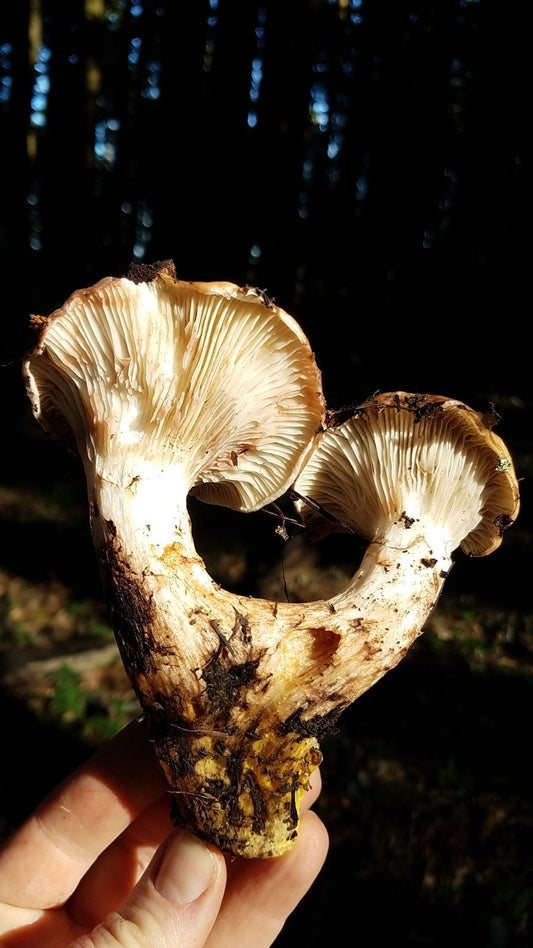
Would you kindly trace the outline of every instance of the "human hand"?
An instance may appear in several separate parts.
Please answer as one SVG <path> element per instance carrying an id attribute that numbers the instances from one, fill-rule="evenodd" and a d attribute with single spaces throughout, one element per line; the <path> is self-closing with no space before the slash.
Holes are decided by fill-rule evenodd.
<path id="1" fill-rule="evenodd" d="M 134 722 L 51 793 L 0 850 L 0 945 L 4 948 L 190 948 L 268 948 L 321 869 L 328 847 L 327 833 L 320 819 L 308 809 L 319 795 L 320 779 L 317 771 L 303 803 L 299 837 L 291 851 L 277 858 L 251 860 L 229 857 L 181 829 L 169 833 L 169 797 L 162 771 L 156 760 L 143 722 Z"/>

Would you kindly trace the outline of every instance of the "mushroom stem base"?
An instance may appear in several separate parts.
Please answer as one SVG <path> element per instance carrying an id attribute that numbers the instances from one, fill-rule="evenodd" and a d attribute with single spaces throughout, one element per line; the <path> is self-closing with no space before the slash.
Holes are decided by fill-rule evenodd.
<path id="1" fill-rule="evenodd" d="M 156 751 L 168 781 L 173 799 L 171 817 L 174 823 L 185 827 L 227 852 L 250 858 L 279 856 L 291 848 L 297 836 L 301 799 L 310 785 L 310 775 L 320 764 L 322 757 L 316 737 L 303 737 L 294 732 L 284 735 L 271 732 L 261 735 L 225 734 L 221 732 L 188 731 L 171 727 L 156 714 L 152 714 L 150 723 Z"/>

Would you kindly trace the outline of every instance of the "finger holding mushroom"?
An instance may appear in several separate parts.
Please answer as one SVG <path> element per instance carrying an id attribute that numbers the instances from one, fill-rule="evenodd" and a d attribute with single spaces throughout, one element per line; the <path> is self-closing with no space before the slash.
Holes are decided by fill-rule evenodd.
<path id="1" fill-rule="evenodd" d="M 481 428 L 477 414 L 454 400 L 397 393 L 370 400 L 343 424 L 326 426 L 320 376 L 308 341 L 295 320 L 257 293 L 231 284 L 192 284 L 177 280 L 171 266 L 138 271 L 133 279 L 106 279 L 72 297 L 49 318 L 23 368 L 35 415 L 49 432 L 79 452 L 85 465 L 93 536 L 117 640 L 125 666 L 150 724 L 155 749 L 169 782 L 175 819 L 229 851 L 247 856 L 276 856 L 291 846 L 297 832 L 300 800 L 320 759 L 319 738 L 331 728 L 344 708 L 399 661 L 419 633 L 439 594 L 457 545 L 478 556 L 494 547 L 519 508 L 513 465 L 501 440 Z M 280 603 L 231 594 L 212 581 L 195 549 L 187 509 L 187 493 L 242 510 L 255 510 L 283 494 L 294 481 L 296 491 L 370 539 L 368 549 L 350 584 L 333 598 L 309 603 Z M 303 518 L 314 532 L 323 530 L 317 512 L 299 503 Z"/>

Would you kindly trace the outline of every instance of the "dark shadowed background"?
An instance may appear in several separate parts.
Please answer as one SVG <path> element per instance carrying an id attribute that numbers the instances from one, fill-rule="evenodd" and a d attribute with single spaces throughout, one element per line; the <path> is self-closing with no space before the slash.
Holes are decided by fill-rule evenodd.
<path id="1" fill-rule="evenodd" d="M 533 651 L 531 476 L 533 472 L 530 287 L 532 250 L 533 10 L 525 0 L 286 0 L 113 0 L 2 0 L 0 7 L 0 239 L 2 267 L 0 381 L 4 414 L 0 482 L 0 631 L 2 742 L 0 824 L 4 833 L 17 824 L 46 790 L 136 711 L 113 658 L 103 671 L 92 653 L 114 654 L 88 534 L 84 493 L 79 466 L 49 443 L 31 417 L 20 377 L 20 356 L 33 342 L 29 313 L 47 314 L 77 288 L 127 271 L 130 263 L 172 258 L 181 279 L 258 285 L 301 322 L 315 350 L 330 408 L 362 400 L 378 389 L 452 395 L 483 411 L 493 401 L 522 483 L 522 511 L 499 551 L 483 561 L 458 560 L 426 633 L 400 666 L 344 714 L 339 733 L 324 743 L 324 793 L 319 807 L 333 837 L 331 854 L 322 876 L 278 940 L 279 945 L 367 944 L 370 938 L 418 948 L 523 948 L 533 939 L 533 788 L 529 771 Z M 342 579 L 355 553 L 342 543 L 295 565 L 265 516 L 246 522 L 199 511 L 198 541 L 208 563 L 226 585 L 275 596 L 283 553 L 287 580 L 308 591 Z"/>

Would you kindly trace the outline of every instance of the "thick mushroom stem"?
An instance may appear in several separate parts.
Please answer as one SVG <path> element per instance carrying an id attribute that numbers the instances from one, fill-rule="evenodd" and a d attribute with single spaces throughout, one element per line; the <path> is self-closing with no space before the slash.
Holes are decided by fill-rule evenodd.
<path id="1" fill-rule="evenodd" d="M 229 593 L 212 581 L 193 547 L 185 506 L 169 508 L 168 535 L 153 542 L 152 522 L 139 523 L 137 512 L 141 481 L 124 488 L 103 482 L 95 486 L 91 505 L 93 534 L 117 639 L 125 666 L 151 726 L 152 737 L 173 794 L 175 818 L 228 851 L 247 856 L 275 856 L 289 848 L 297 833 L 300 801 L 320 760 L 319 739 L 332 728 L 343 709 L 399 662 L 420 631 L 439 594 L 451 561 L 444 555 L 437 560 L 423 536 L 414 538 L 402 549 L 382 542 L 370 544 L 360 567 L 349 586 L 333 599 L 300 604 L 258 600 Z M 164 486 L 159 482 L 156 494 L 161 501 Z"/>

